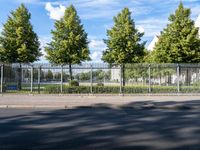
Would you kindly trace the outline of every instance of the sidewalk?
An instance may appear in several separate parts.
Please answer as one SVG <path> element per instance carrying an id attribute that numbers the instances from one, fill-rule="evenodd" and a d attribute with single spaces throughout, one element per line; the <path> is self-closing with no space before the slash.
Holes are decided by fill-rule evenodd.
<path id="1" fill-rule="evenodd" d="M 111 105 L 115 107 L 123 105 L 134 102 L 142 102 L 146 101 L 159 102 L 167 102 L 171 101 L 176 102 L 180 102 L 189 101 L 200 100 L 200 96 L 148 96 L 116 96 L 118 95 L 112 96 L 92 96 L 84 95 L 80 96 L 68 95 L 13 95 L 9 94 L 11 95 L 4 95 L 0 96 L 0 108 L 64 108 L 71 108 L 85 106 L 89 106 L 97 104 L 106 104 Z"/>

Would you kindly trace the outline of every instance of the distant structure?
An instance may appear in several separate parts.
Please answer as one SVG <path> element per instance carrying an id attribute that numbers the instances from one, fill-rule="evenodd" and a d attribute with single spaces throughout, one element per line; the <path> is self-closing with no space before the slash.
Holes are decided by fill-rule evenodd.
<path id="1" fill-rule="evenodd" d="M 120 69 L 114 68 L 112 68 L 111 71 L 111 81 L 120 81 Z M 153 51 L 153 48 L 154 50 L 156 44 L 159 40 L 159 35 L 156 35 L 151 42 L 147 48 L 149 51 Z M 199 38 L 200 36 L 200 15 L 199 15 L 196 20 L 195 23 L 195 27 L 198 27 L 199 29 Z M 172 83 L 175 83 L 176 77 L 174 76 L 172 76 Z M 157 82 L 159 81 L 154 81 Z"/>
<path id="2" fill-rule="evenodd" d="M 118 81 L 119 83 L 120 79 L 120 69 L 117 67 L 112 67 L 111 72 L 111 81 Z"/>
<path id="3" fill-rule="evenodd" d="M 198 27 L 199 29 L 199 38 L 200 36 L 200 14 L 195 22 L 195 27 Z"/>
<path id="4" fill-rule="evenodd" d="M 149 45 L 147 49 L 150 51 L 152 51 L 154 48 L 159 39 L 159 36 L 157 34 L 153 39 L 151 43 Z"/>
<path id="5" fill-rule="evenodd" d="M 150 52 L 151 51 L 155 48 L 155 46 L 159 39 L 159 37 L 157 34 L 153 39 L 152 41 L 147 48 Z M 199 15 L 196 20 L 195 23 L 195 27 L 198 27 L 199 29 L 199 38 L 200 36 L 200 15 Z"/>

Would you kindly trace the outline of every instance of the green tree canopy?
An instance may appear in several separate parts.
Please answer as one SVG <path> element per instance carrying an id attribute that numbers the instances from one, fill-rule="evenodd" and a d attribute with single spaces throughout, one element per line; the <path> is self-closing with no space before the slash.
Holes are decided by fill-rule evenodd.
<path id="1" fill-rule="evenodd" d="M 49 69 L 46 75 L 46 79 L 49 81 L 53 80 L 53 72 L 50 70 Z"/>
<path id="2" fill-rule="evenodd" d="M 33 27 L 30 22 L 31 14 L 29 13 L 27 8 L 22 4 L 21 5 L 21 6 L 16 9 L 17 10 L 11 12 L 11 14 L 8 18 L 7 22 L 3 25 L 3 30 L 0 36 L 0 46 L 1 44 L 0 51 L 0 60 L 1 62 L 12 63 L 29 63 L 38 60 L 41 55 L 39 46 L 40 46 L 37 35 L 36 34 L 33 30 Z"/>
<path id="3" fill-rule="evenodd" d="M 69 64 L 70 77 L 72 80 L 72 72 L 71 65 L 74 64 L 78 64 L 82 62 L 83 61 L 90 60 L 89 53 L 87 35 L 83 28 L 83 25 L 82 25 L 76 10 L 75 9 L 73 5 L 70 5 L 65 11 L 64 17 L 55 22 L 55 30 L 52 30 L 52 36 L 53 34 L 52 40 L 45 49 L 47 53 L 46 59 L 47 58 L 51 63 L 60 64 Z"/>
<path id="4" fill-rule="evenodd" d="M 131 19 L 131 13 L 128 8 L 124 8 L 121 13 L 120 13 L 115 17 L 114 18 L 114 26 L 109 30 L 107 30 L 107 34 L 108 38 L 105 42 L 107 44 L 107 48 L 103 53 L 103 55 L 102 60 L 109 63 L 123 64 L 124 63 L 137 63 L 142 61 L 145 54 L 145 47 L 144 49 L 145 42 L 141 42 L 141 38 L 143 35 L 143 33 L 141 33 L 136 29 L 135 24 L 133 19 Z"/>
<path id="5" fill-rule="evenodd" d="M 199 63 L 200 61 L 200 40 L 198 36 L 198 28 L 194 27 L 194 23 L 190 18 L 191 11 L 188 9 L 184 8 L 183 4 L 181 2 L 178 8 L 175 12 L 175 14 L 170 15 L 169 20 L 170 23 L 167 26 L 161 33 L 159 40 L 155 47 L 155 48 L 151 54 L 150 58 L 151 62 L 166 63 Z"/>

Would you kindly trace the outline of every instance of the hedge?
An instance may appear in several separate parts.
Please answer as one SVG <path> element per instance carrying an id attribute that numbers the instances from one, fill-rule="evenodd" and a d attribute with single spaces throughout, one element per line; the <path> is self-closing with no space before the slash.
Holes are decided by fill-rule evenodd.
<path id="1" fill-rule="evenodd" d="M 91 93 L 91 89 L 90 86 L 70 86 L 64 85 L 63 88 L 63 93 L 70 94 L 87 94 Z M 93 86 L 92 89 L 93 93 L 96 94 L 119 94 L 120 88 L 119 86 Z M 123 93 L 128 94 L 140 93 L 142 94 L 149 93 L 148 88 L 148 86 L 125 86 L 123 89 Z M 151 89 L 151 93 L 177 93 L 177 87 L 175 86 L 153 86 Z M 43 90 L 44 90 L 45 93 L 53 94 L 60 93 L 60 86 L 58 85 L 47 85 L 49 86 L 45 86 Z M 180 87 L 181 94 L 182 93 L 198 93 L 200 92 L 200 88 L 198 87 L 190 86 L 192 87 L 183 86 L 185 87 Z"/>

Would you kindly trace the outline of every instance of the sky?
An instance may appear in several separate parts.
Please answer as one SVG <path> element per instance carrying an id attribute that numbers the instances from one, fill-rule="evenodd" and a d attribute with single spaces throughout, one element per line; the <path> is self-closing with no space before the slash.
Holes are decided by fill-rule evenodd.
<path id="1" fill-rule="evenodd" d="M 41 44 L 41 48 L 44 55 L 45 55 L 43 48 L 45 45 L 51 41 L 51 30 L 54 29 L 54 22 L 62 17 L 64 13 L 65 8 L 70 5 L 73 4 L 77 10 L 78 14 L 80 17 L 85 30 L 88 34 L 90 54 L 93 62 L 101 62 L 102 51 L 106 49 L 106 45 L 104 44 L 103 39 L 106 39 L 106 31 L 113 26 L 113 17 L 117 15 L 124 7 L 128 7 L 132 13 L 132 17 L 134 20 L 137 28 L 140 32 L 144 32 L 144 36 L 141 41 L 146 41 L 146 47 L 148 47 L 149 43 L 153 40 L 154 36 L 159 34 L 166 26 L 168 22 L 168 18 L 170 14 L 174 13 L 175 9 L 179 6 L 180 0 L 0 0 L 0 31 L 2 31 L 3 25 L 6 21 L 8 16 L 12 10 L 14 10 L 23 2 L 29 10 L 32 15 L 31 18 L 31 22 L 39 38 Z M 200 0 L 182 0 L 185 7 L 190 8 L 192 13 L 191 18 L 195 21 L 200 13 Z M 43 55 L 40 59 L 40 62 L 48 62 Z"/>

